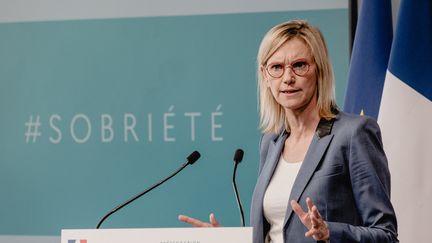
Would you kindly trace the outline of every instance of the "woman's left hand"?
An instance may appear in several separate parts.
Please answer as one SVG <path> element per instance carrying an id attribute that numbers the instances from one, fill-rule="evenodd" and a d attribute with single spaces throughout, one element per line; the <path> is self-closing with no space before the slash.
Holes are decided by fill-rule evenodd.
<path id="1" fill-rule="evenodd" d="M 303 211 L 300 205 L 294 200 L 291 201 L 291 206 L 293 210 L 297 215 L 303 224 L 307 227 L 308 231 L 305 234 L 306 237 L 312 237 L 316 240 L 322 240 L 326 241 L 329 240 L 329 236 L 330 234 L 327 223 L 323 220 L 317 208 L 313 203 L 309 197 L 305 200 L 308 208 L 307 212 Z"/>

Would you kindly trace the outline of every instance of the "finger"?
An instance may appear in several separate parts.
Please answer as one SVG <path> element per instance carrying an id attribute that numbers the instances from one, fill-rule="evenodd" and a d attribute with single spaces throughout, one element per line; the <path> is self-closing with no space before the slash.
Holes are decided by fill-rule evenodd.
<path id="1" fill-rule="evenodd" d="M 306 203 L 308 207 L 308 212 L 310 217 L 310 221 L 312 226 L 312 228 L 319 228 L 321 217 L 316 206 L 313 202 L 311 198 L 309 197 L 306 198 Z"/>
<path id="2" fill-rule="evenodd" d="M 318 208 L 314 205 L 312 208 L 311 213 L 310 211 L 311 215 L 311 218 L 313 218 L 317 220 L 321 220 L 321 215 L 318 210 Z"/>
<path id="3" fill-rule="evenodd" d="M 313 229 L 310 229 L 309 231 L 305 233 L 305 237 L 312 237 L 316 240 L 320 240 L 323 239 L 323 235 L 324 236 L 321 230 L 315 229 L 311 228 Z"/>
<path id="4" fill-rule="evenodd" d="M 317 221 L 314 221 L 311 216 L 312 216 L 313 212 L 312 214 L 312 209 L 314 206 L 314 205 L 310 197 L 307 197 L 306 200 L 306 204 L 308 208 L 309 219 L 311 227 L 310 229 L 314 228 L 318 228 L 318 226 Z"/>
<path id="5" fill-rule="evenodd" d="M 317 228 L 312 228 L 307 232 L 305 234 L 306 237 L 313 237 L 313 239 L 318 240 L 328 240 L 330 232 L 329 231 L 328 226 L 325 221 L 322 221 Z"/>
<path id="6" fill-rule="evenodd" d="M 317 233 L 317 229 L 311 228 L 310 230 L 305 233 L 305 237 L 310 237 Z"/>
<path id="7" fill-rule="evenodd" d="M 293 210 L 298 216 L 302 221 L 306 214 L 301 207 L 295 200 L 291 200 L 291 206 Z"/>
<path id="8" fill-rule="evenodd" d="M 306 203 L 309 211 L 312 211 L 312 207 L 314 206 L 313 202 L 311 198 L 307 197 L 306 199 Z"/>
<path id="9" fill-rule="evenodd" d="M 321 220 L 317 218 L 312 214 L 310 218 L 311 224 L 312 224 L 312 228 L 316 229 L 320 228 L 321 223 L 322 225 L 322 220 Z"/>
<path id="10" fill-rule="evenodd" d="M 189 224 L 194 227 L 211 227 L 212 225 L 208 223 L 200 221 L 200 220 L 186 216 L 187 215 L 179 215 L 178 218 L 181 221 Z"/>
<path id="11" fill-rule="evenodd" d="M 212 213 L 209 215 L 210 223 L 213 227 L 218 227 L 222 226 L 220 224 L 213 213 Z"/>
<path id="12" fill-rule="evenodd" d="M 320 234 L 321 232 L 319 228 L 312 228 L 306 232 L 305 235 L 306 237 L 310 237 L 314 235 Z"/>
<path id="13" fill-rule="evenodd" d="M 312 208 L 312 213 L 313 217 L 317 218 L 315 219 L 320 219 L 322 218 L 319 212 L 317 207 L 316 206 L 315 204 Z"/>

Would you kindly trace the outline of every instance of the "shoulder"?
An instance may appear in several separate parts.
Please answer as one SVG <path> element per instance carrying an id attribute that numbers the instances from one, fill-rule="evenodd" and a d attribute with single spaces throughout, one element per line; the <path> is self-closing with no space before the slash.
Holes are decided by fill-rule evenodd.
<path id="1" fill-rule="evenodd" d="M 354 114 L 344 113 L 346 112 L 340 112 L 336 118 L 333 127 L 333 133 L 342 141 L 348 142 L 350 144 L 363 145 L 367 144 L 372 143 L 380 147 L 382 146 L 382 139 L 380 127 L 374 118 L 367 116 L 362 116 Z"/>
<path id="2" fill-rule="evenodd" d="M 279 135 L 280 134 L 270 133 L 264 133 L 261 138 L 260 145 L 261 148 L 266 147 L 268 147 L 268 145 L 271 141 L 275 141 Z"/>
<path id="3" fill-rule="evenodd" d="M 361 131 L 366 131 L 379 132 L 380 129 L 378 124 L 374 118 L 367 116 L 363 116 L 355 114 L 352 114 L 340 111 L 337 116 L 335 120 L 334 125 L 335 132 L 343 133 L 347 133 L 351 135 L 355 134 Z"/>
<path id="4" fill-rule="evenodd" d="M 259 146 L 260 146 L 260 152 L 262 156 L 263 154 L 265 157 L 268 150 L 270 143 L 275 142 L 279 136 L 281 134 L 270 133 L 266 133 L 262 135 Z"/>
<path id="5" fill-rule="evenodd" d="M 260 142 L 260 163 L 259 170 L 260 172 L 266 160 L 269 149 L 271 143 L 273 143 L 279 138 L 280 134 L 270 133 L 266 133 L 262 135 Z"/>

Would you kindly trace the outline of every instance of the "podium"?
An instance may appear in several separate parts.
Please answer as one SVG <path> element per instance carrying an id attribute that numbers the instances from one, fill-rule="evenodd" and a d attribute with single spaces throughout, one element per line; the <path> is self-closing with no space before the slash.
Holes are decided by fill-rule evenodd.
<path id="1" fill-rule="evenodd" d="M 165 228 L 121 229 L 63 229 L 61 233 L 61 243 L 252 243 L 252 227 L 218 227 L 214 228 Z"/>

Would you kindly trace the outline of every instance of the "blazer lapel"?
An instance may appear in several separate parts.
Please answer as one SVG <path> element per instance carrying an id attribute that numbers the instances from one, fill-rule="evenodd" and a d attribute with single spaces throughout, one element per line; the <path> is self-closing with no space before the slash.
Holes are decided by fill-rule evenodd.
<path id="1" fill-rule="evenodd" d="M 330 134 L 331 130 L 334 120 L 328 121 L 324 119 L 321 119 L 315 134 L 306 154 L 305 158 L 302 164 L 291 191 L 290 198 L 288 204 L 287 212 L 285 218 L 284 227 L 291 216 L 293 212 L 289 202 L 292 200 L 298 201 L 310 180 L 316 169 L 333 137 L 333 134 Z"/>
<path id="2" fill-rule="evenodd" d="M 263 210 L 262 205 L 265 192 L 272 176 L 280 156 L 280 154 L 283 148 L 285 140 L 288 135 L 286 132 L 282 132 L 275 140 L 270 143 L 266 160 L 258 179 L 257 184 L 259 187 L 257 191 L 257 201 L 261 207 L 261 211 Z"/>

